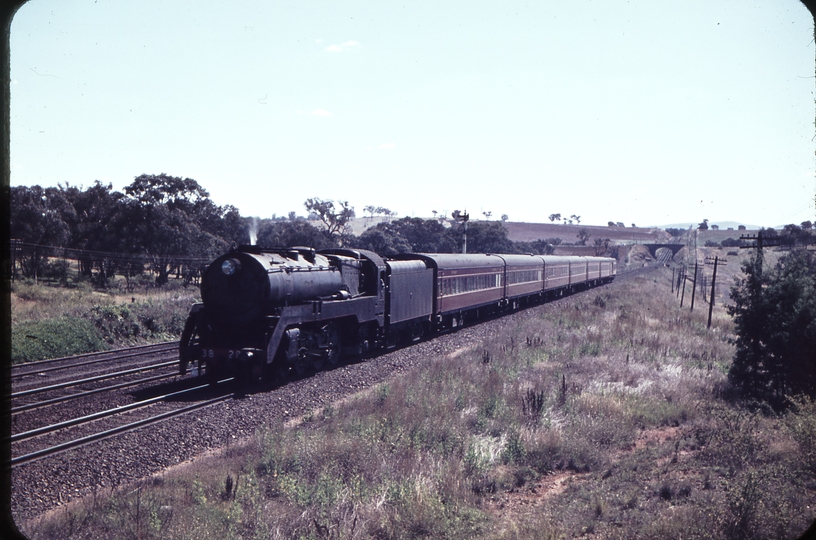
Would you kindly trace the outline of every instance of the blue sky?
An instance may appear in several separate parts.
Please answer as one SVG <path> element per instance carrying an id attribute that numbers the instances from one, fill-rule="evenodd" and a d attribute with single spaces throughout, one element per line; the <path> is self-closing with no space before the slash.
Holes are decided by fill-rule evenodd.
<path id="1" fill-rule="evenodd" d="M 121 189 L 139 175 L 164 173 L 196 179 L 219 205 L 234 204 L 243 215 L 264 217 L 304 211 L 303 203 L 309 196 L 349 201 L 361 216 L 365 205 L 385 206 L 402 215 L 424 216 L 466 208 L 474 218 L 490 210 L 493 220 L 506 213 L 512 221 L 545 221 L 549 213 L 581 214 L 583 223 L 604 225 L 609 220 L 642 225 L 725 219 L 768 226 L 816 219 L 814 171 L 814 45 L 812 17 L 799 1 L 654 1 L 350 2 L 32 0 L 17 12 L 11 28 L 11 185 L 91 185 L 96 179 Z"/>

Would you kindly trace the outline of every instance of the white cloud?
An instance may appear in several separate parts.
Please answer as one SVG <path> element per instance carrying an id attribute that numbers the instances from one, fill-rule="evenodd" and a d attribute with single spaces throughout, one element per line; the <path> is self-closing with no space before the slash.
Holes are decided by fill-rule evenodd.
<path id="1" fill-rule="evenodd" d="M 396 145 L 395 143 L 383 143 L 378 146 L 378 149 L 383 150 L 388 150 L 393 149 L 397 146 Z"/>
<path id="2" fill-rule="evenodd" d="M 350 40 L 338 45 L 334 44 L 330 45 L 324 49 L 328 52 L 342 52 L 342 51 L 356 48 L 360 46 L 359 42 L 352 40 Z"/>

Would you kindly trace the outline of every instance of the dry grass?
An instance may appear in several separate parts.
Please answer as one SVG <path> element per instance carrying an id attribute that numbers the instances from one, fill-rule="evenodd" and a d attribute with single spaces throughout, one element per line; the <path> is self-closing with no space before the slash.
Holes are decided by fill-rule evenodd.
<path id="1" fill-rule="evenodd" d="M 164 288 L 144 287 L 131 291 L 115 286 L 105 290 L 97 290 L 85 282 L 68 287 L 58 285 L 36 284 L 24 281 L 19 281 L 12 284 L 11 291 L 11 304 L 12 324 L 38 321 L 63 317 L 83 317 L 95 307 L 124 304 L 160 304 L 176 302 L 184 304 L 187 309 L 199 298 L 198 287 L 168 286 Z"/>
<path id="2" fill-rule="evenodd" d="M 272 426 L 257 435 L 249 445 L 209 460 L 193 471 L 146 482 L 27 529 L 32 538 L 59 538 L 58 531 L 73 530 L 76 537 L 147 538 L 634 538 L 786 538 L 800 534 L 814 517 L 816 478 L 812 460 L 816 428 L 814 406 L 806 401 L 782 418 L 725 401 L 726 373 L 733 351 L 731 321 L 720 312 L 708 331 L 703 310 L 680 309 L 669 289 L 670 272 L 665 270 L 517 314 L 516 333 L 502 342 L 475 343 L 461 354 L 429 360 L 423 367 L 346 402 L 315 411 L 296 427 Z"/>

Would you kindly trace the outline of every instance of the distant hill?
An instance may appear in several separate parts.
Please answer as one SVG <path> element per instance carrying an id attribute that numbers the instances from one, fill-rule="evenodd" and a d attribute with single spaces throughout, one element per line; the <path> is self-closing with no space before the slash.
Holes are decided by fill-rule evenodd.
<path id="1" fill-rule="evenodd" d="M 585 229 L 590 233 L 589 245 L 597 238 L 605 239 L 607 238 L 616 243 L 624 243 L 634 241 L 667 241 L 670 237 L 666 232 L 657 228 L 627 227 L 609 227 L 590 225 L 569 225 L 549 223 L 504 222 L 505 227 L 508 231 L 509 240 L 529 242 L 536 240 L 556 237 L 567 243 L 577 242 L 577 234 L 580 229 Z"/>
<path id="2" fill-rule="evenodd" d="M 712 225 L 718 225 L 721 231 L 730 228 L 737 230 L 740 225 L 744 225 L 747 229 L 756 230 L 760 229 L 760 226 L 732 221 L 715 221 L 709 220 L 709 227 Z M 683 223 L 679 223 L 654 226 L 657 228 L 663 229 L 670 228 L 687 229 L 690 227 L 696 229 L 700 222 L 687 222 Z"/>
<path id="3" fill-rule="evenodd" d="M 761 227 L 751 224 L 745 224 L 733 221 L 709 221 L 709 229 L 705 231 L 696 231 L 700 222 L 690 222 L 669 224 L 651 227 L 616 227 L 576 224 L 512 222 L 508 221 L 503 224 L 508 232 L 508 238 L 515 242 L 531 242 L 539 239 L 560 238 L 565 244 L 573 244 L 577 242 L 577 234 L 580 229 L 585 229 L 591 234 L 587 245 L 592 245 L 596 238 L 608 239 L 617 244 L 624 244 L 632 242 L 668 242 L 671 237 L 665 232 L 665 228 L 690 229 L 698 232 L 698 241 L 703 242 L 709 240 L 720 242 L 727 238 L 739 239 L 740 234 L 755 234 Z M 372 218 L 365 217 L 352 220 L 351 225 L 353 234 L 359 235 L 369 228 L 387 219 L 379 216 Z M 745 225 L 746 230 L 742 231 L 738 230 L 739 225 Z M 712 229 L 711 225 L 717 225 L 719 230 Z M 392 222 L 402 218 L 391 218 Z M 781 226 L 775 228 L 781 231 Z"/>

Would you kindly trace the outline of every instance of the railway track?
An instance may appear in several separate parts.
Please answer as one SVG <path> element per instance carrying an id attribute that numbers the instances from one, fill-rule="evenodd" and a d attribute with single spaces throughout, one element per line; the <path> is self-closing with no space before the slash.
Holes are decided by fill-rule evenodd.
<path id="1" fill-rule="evenodd" d="M 128 375 L 125 371 L 135 369 L 150 370 L 162 363 L 166 365 L 169 373 L 171 361 L 177 358 L 177 343 L 162 343 L 162 344 L 100 352 L 15 365 L 11 369 L 10 377 L 12 398 L 16 400 L 25 396 L 64 389 L 81 384 L 87 390 L 107 378 L 124 377 Z"/>
<path id="2" fill-rule="evenodd" d="M 12 414 L 50 405 L 117 388 L 123 388 L 174 376 L 177 360 L 177 342 L 168 342 L 159 344 L 52 359 L 12 366 L 10 375 L 12 407 Z M 150 377 L 143 376 L 148 372 L 153 372 Z M 118 385 L 109 385 L 115 379 Z"/>
<path id="3" fill-rule="evenodd" d="M 177 372 L 174 368 L 171 372 L 152 376 L 129 380 L 121 383 L 84 390 L 77 391 L 66 394 L 13 406 L 10 410 L 12 416 L 23 412 L 101 393 L 108 392 L 158 381 L 176 376 Z M 27 397 L 37 394 L 46 393 L 61 389 L 123 376 L 152 370 L 177 365 L 177 360 L 152 365 L 103 375 L 20 391 L 11 394 L 11 399 Z"/>
<path id="4" fill-rule="evenodd" d="M 13 434 L 7 442 L 13 444 L 28 441 L 50 435 L 64 434 L 58 442 L 49 441 L 33 449 L 29 448 L 22 453 L 16 452 L 13 445 L 10 465 L 13 467 L 56 454 L 158 422 L 165 421 L 232 398 L 235 394 L 230 391 L 222 391 L 233 378 L 219 380 L 216 385 L 204 384 L 172 392 L 83 416 L 44 426 L 31 430 Z M 132 420 L 126 420 L 127 414 L 136 411 L 146 410 L 161 404 L 167 409 Z M 115 418 L 124 419 L 99 430 L 83 429 L 101 420 Z M 194 399 L 195 393 L 214 392 L 218 395 L 204 399 Z M 189 406 L 177 401 L 180 397 L 194 400 Z M 71 428 L 76 428 L 72 434 Z"/>
<path id="5" fill-rule="evenodd" d="M 12 368 L 11 419 L 11 434 L 5 441 L 10 444 L 12 457 L 10 463 L 13 467 L 151 424 L 170 419 L 233 397 L 233 392 L 224 392 L 232 378 L 224 379 L 213 385 L 202 385 L 196 380 L 178 378 L 177 355 L 165 353 L 177 350 L 177 342 L 153 345 L 53 359 L 16 366 Z"/>
<path id="6" fill-rule="evenodd" d="M 615 279 L 617 281 L 627 280 L 640 275 L 651 272 L 660 267 L 664 266 L 664 263 L 657 262 L 653 262 L 646 265 L 646 266 L 630 268 L 623 270 L 617 272 Z"/>
<path id="7" fill-rule="evenodd" d="M 44 373 L 113 361 L 171 351 L 178 349 L 178 342 L 167 342 L 106 351 L 100 351 L 71 356 L 43 360 L 13 365 L 11 374 L 12 380 L 34 375 L 39 375 Z"/>

